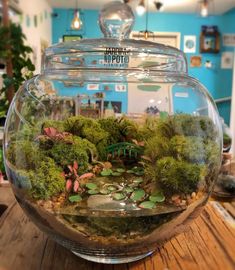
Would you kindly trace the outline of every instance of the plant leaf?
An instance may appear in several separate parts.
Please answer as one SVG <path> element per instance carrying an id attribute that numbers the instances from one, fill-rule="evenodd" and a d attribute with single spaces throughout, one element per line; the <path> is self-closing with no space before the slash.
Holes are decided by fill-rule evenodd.
<path id="1" fill-rule="evenodd" d="M 132 193 L 130 198 L 134 201 L 139 201 L 144 198 L 145 194 L 145 191 L 142 189 L 138 189 L 136 190 Z"/>
<path id="2" fill-rule="evenodd" d="M 86 186 L 89 190 L 93 190 L 97 189 L 97 185 L 93 183 L 87 183 Z"/>
<path id="3" fill-rule="evenodd" d="M 141 177 L 137 178 L 132 181 L 135 183 L 142 183 L 143 182 L 143 178 Z"/>
<path id="4" fill-rule="evenodd" d="M 104 176 L 110 176 L 111 175 L 113 171 L 110 169 L 104 169 L 101 171 L 101 175 Z"/>
<path id="5" fill-rule="evenodd" d="M 133 188 L 129 187 L 124 187 L 122 191 L 126 193 L 130 193 L 133 192 Z"/>
<path id="6" fill-rule="evenodd" d="M 150 201 L 145 201 L 141 203 L 140 203 L 139 207 L 142 208 L 149 209 L 153 209 L 154 208 L 156 204 L 154 202 Z"/>
<path id="7" fill-rule="evenodd" d="M 152 194 L 151 195 L 149 198 L 150 201 L 155 202 L 161 202 L 165 201 L 165 197 L 162 192 L 156 192 Z"/>
<path id="8" fill-rule="evenodd" d="M 126 196 L 122 193 L 120 192 L 116 192 L 118 193 L 113 193 L 112 196 L 113 199 L 116 200 L 123 200 Z"/>
<path id="9" fill-rule="evenodd" d="M 116 171 L 120 173 L 124 173 L 125 171 L 125 169 L 121 168 L 117 168 Z"/>
<path id="10" fill-rule="evenodd" d="M 78 202 L 82 200 L 82 197 L 79 195 L 72 195 L 74 196 L 70 196 L 69 199 L 70 202 Z"/>
<path id="11" fill-rule="evenodd" d="M 112 172 L 112 176 L 121 176 L 121 173 L 117 172 Z"/>
<path id="12" fill-rule="evenodd" d="M 94 195 L 99 193 L 99 191 L 95 189 L 90 189 L 90 191 L 89 189 L 87 193 L 91 195 Z"/>

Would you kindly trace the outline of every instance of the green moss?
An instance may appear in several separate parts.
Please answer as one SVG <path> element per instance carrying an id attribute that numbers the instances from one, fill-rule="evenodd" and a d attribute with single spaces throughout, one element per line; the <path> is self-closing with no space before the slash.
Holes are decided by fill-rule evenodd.
<path id="1" fill-rule="evenodd" d="M 188 136 L 188 137 L 181 135 L 175 135 L 170 141 L 170 146 L 171 152 L 176 159 L 181 160 L 185 160 L 190 162 L 201 163 L 206 162 L 206 151 L 205 147 L 206 147 L 202 138 L 200 137 Z"/>
<path id="2" fill-rule="evenodd" d="M 85 144 L 83 144 L 77 140 L 77 142 L 73 144 L 64 144 L 63 142 L 59 142 L 55 144 L 54 145 L 50 150 L 48 153 L 51 158 L 60 166 L 64 168 L 69 165 L 73 164 L 74 161 L 78 161 L 77 162 L 79 166 L 79 170 L 78 170 L 80 174 L 85 173 L 88 167 L 88 165 L 89 157 L 87 153 L 88 149 L 86 148 Z"/>
<path id="3" fill-rule="evenodd" d="M 62 175 L 62 171 L 55 163 L 51 158 L 47 158 L 45 161 L 42 161 L 39 168 L 37 168 L 35 172 L 30 171 L 29 174 L 29 179 L 30 177 L 32 187 L 30 193 L 31 191 L 32 196 L 37 199 L 48 199 L 53 196 L 56 195 L 61 192 L 64 191 L 65 187 L 65 181 Z"/>
<path id="4" fill-rule="evenodd" d="M 26 170 L 35 169 L 40 163 L 43 159 L 44 157 L 42 153 L 39 148 L 38 144 L 32 141 L 22 140 L 16 142 L 12 142 L 9 146 L 7 150 L 7 158 L 11 163 L 17 167 L 17 169 L 22 169 Z"/>
<path id="5" fill-rule="evenodd" d="M 182 161 L 175 160 L 173 157 L 164 157 L 156 162 L 156 175 L 162 189 L 167 193 L 178 193 L 180 192 L 188 194 L 196 190 L 198 182 L 200 181 L 205 172 L 205 167 L 201 165 L 198 165 Z"/>
<path id="6" fill-rule="evenodd" d="M 163 137 L 159 137 L 159 135 L 155 135 L 154 137 L 151 137 L 146 141 L 145 146 L 144 155 L 151 159 L 152 162 L 155 163 L 157 159 L 169 155 L 170 148 L 169 147 L 169 140 Z"/>
<path id="7" fill-rule="evenodd" d="M 227 134 L 225 133 L 223 133 L 223 144 L 226 145 L 231 145 L 232 141 L 231 137 Z"/>
<path id="8" fill-rule="evenodd" d="M 121 141 L 122 140 L 120 132 L 119 123 L 118 119 L 114 117 L 110 117 L 106 118 L 100 119 L 98 121 L 102 129 L 106 131 L 108 135 L 107 139 L 107 143 L 108 145 L 115 144 Z"/>
<path id="9" fill-rule="evenodd" d="M 42 128 L 47 128 L 52 127 L 56 129 L 58 130 L 56 131 L 63 132 L 65 131 L 64 122 L 64 121 L 48 120 L 44 122 L 42 126 Z"/>

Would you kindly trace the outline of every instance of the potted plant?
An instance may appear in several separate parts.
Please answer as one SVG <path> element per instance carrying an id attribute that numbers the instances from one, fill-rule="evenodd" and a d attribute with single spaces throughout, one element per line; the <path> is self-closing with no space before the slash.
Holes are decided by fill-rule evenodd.
<path id="1" fill-rule="evenodd" d="M 12 64 L 12 77 L 7 72 L 2 75 L 3 79 L 3 86 L 0 90 L 0 126 L 4 126 L 6 114 L 13 96 L 23 82 L 33 76 L 33 72 L 35 68 L 30 58 L 30 53 L 32 53 L 32 49 L 28 46 L 24 44 L 26 38 L 22 31 L 21 27 L 16 24 L 12 23 L 8 26 L 0 25 L 0 35 L 1 39 L 0 46 L 0 58 L 2 63 L 7 63 L 9 57 L 14 60 Z M 10 91 L 14 92 L 9 95 L 9 94 Z"/>

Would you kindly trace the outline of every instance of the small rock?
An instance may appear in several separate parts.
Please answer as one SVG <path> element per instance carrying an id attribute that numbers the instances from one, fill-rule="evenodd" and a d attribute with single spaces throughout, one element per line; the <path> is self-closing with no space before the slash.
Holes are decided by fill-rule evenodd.
<path id="1" fill-rule="evenodd" d="M 181 204 L 181 199 L 179 198 L 175 200 L 174 203 L 176 206 L 182 205 Z"/>
<path id="2" fill-rule="evenodd" d="M 194 199 L 196 196 L 196 192 L 194 192 L 191 194 L 191 198 Z"/>
<path id="3" fill-rule="evenodd" d="M 180 195 L 176 194 L 174 194 L 171 198 L 172 201 L 174 202 L 180 199 Z"/>
<path id="4" fill-rule="evenodd" d="M 104 167 L 105 169 L 109 169 L 112 168 L 112 164 L 111 163 L 107 161 L 108 162 L 104 162 Z"/>
<path id="5" fill-rule="evenodd" d="M 185 206 L 186 204 L 186 200 L 182 200 L 180 204 L 181 206 Z"/>

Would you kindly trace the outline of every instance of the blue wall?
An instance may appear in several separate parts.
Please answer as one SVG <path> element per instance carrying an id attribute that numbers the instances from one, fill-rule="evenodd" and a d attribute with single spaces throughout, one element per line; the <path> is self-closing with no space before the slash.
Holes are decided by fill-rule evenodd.
<path id="1" fill-rule="evenodd" d="M 167 32 L 181 32 L 181 49 L 183 49 L 183 41 L 184 35 L 197 35 L 197 49 L 195 55 L 199 55 L 199 38 L 202 25 L 218 25 L 222 38 L 222 33 L 235 33 L 235 9 L 221 16 L 213 16 L 206 18 L 197 17 L 195 14 L 178 14 L 156 13 L 149 13 L 149 25 L 148 30 L 152 31 Z M 231 96 L 232 82 L 232 69 L 220 69 L 221 52 L 232 49 L 222 47 L 222 39 L 221 42 L 221 51 L 219 54 L 202 54 L 202 67 L 198 68 L 189 68 L 189 75 L 190 75 L 196 78 L 204 84 L 214 98 L 219 98 Z M 64 34 L 73 35 L 80 34 L 85 38 L 92 38 L 101 37 L 102 34 L 97 23 L 98 17 L 98 11 L 94 10 L 87 10 L 83 11 L 82 18 L 84 22 L 84 28 L 80 31 L 70 31 L 70 24 L 73 14 L 72 10 L 56 9 L 53 11 L 59 15 L 53 18 L 53 43 L 58 43 Z M 225 119 L 226 123 L 229 123 L 230 113 L 230 102 L 226 102 L 224 103 L 218 104 L 218 108 L 222 117 Z M 140 17 L 136 16 L 136 20 L 133 31 L 145 30 L 145 17 Z M 211 70 L 204 67 L 205 60 L 210 60 L 214 66 Z M 194 54 L 187 54 L 188 64 L 190 61 L 190 57 Z"/>

